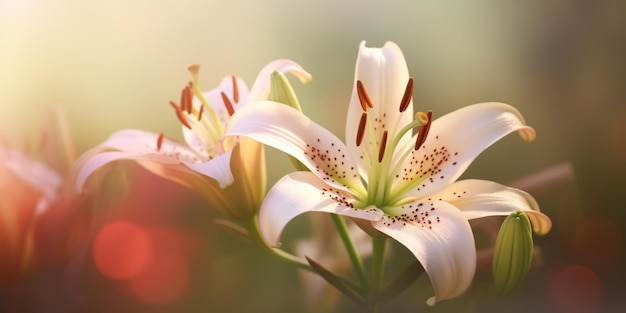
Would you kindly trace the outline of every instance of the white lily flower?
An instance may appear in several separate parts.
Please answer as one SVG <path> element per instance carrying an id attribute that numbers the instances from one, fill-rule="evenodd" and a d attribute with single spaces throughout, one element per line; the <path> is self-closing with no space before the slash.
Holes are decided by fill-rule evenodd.
<path id="1" fill-rule="evenodd" d="M 75 187 L 77 191 L 81 192 L 88 177 L 97 169 L 111 162 L 119 160 L 134 160 L 152 172 L 165 178 L 181 184 L 195 191 L 205 199 L 211 207 L 229 216 L 240 218 L 250 215 L 258 209 L 265 193 L 266 183 L 265 155 L 262 145 L 247 138 L 230 140 L 228 147 L 221 142 L 227 134 L 225 130 L 235 112 L 251 102 L 267 99 L 270 88 L 270 75 L 275 71 L 292 73 L 302 81 L 307 82 L 311 79 L 310 74 L 293 61 L 282 59 L 270 63 L 262 69 L 249 92 L 244 81 L 236 76 L 224 78 L 219 87 L 204 93 L 200 91 L 198 83 L 198 65 L 188 67 L 194 78 L 183 90 L 180 104 L 170 102 L 181 123 L 186 144 L 180 144 L 159 134 L 138 130 L 122 130 L 114 134 L 104 142 L 84 153 L 76 162 L 74 167 Z"/>
<path id="2" fill-rule="evenodd" d="M 347 116 L 345 144 L 333 134 L 301 113 L 287 106 L 267 101 L 240 110 L 226 131 L 233 135 L 246 136 L 290 154 L 309 168 L 311 172 L 294 172 L 283 177 L 269 191 L 260 209 L 259 220 L 262 236 L 270 245 L 278 246 L 281 233 L 288 222 L 299 214 L 312 211 L 333 213 L 351 217 L 370 233 L 385 234 L 407 247 L 423 266 L 430 278 L 436 296 L 429 299 L 429 304 L 458 296 L 468 288 L 475 272 L 476 254 L 473 236 L 468 220 L 493 215 L 505 216 L 519 210 L 528 214 L 537 233 L 546 233 L 551 227 L 550 219 L 542 213 L 533 197 L 523 191 L 487 181 L 477 180 L 456 181 L 474 159 L 486 148 L 507 134 L 516 131 L 528 142 L 535 138 L 535 131 L 526 125 L 520 113 L 513 107 L 500 103 L 484 103 L 468 106 L 434 120 L 430 112 L 413 115 L 412 98 L 413 84 L 402 52 L 395 43 L 389 42 L 382 48 L 369 48 L 361 44 L 357 61 L 354 88 Z"/>

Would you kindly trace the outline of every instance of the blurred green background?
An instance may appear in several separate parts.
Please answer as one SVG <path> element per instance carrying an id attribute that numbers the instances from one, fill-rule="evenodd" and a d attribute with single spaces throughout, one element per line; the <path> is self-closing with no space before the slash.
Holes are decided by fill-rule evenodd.
<path id="1" fill-rule="evenodd" d="M 539 136 L 530 145 L 511 135 L 484 152 L 464 176 L 506 183 L 563 162 L 572 163 L 576 179 L 536 195 L 539 202 L 555 224 L 550 234 L 535 241 L 541 248 L 543 261 L 518 292 L 502 298 L 495 293 L 487 275 L 478 274 L 475 285 L 464 297 L 436 307 L 432 311 L 479 312 L 617 312 L 626 309 L 626 277 L 624 247 L 626 217 L 626 2 L 618 0 L 588 1 L 370 1 L 238 1 L 141 1 L 0 0 L 0 139 L 21 148 L 34 146 L 43 116 L 53 107 L 64 108 L 76 136 L 78 150 L 84 151 L 120 129 L 135 128 L 164 133 L 173 138 L 181 138 L 180 126 L 167 101 L 178 99 L 182 87 L 191 78 L 185 67 L 193 63 L 201 64 L 201 89 L 212 89 L 223 77 L 235 74 L 244 78 L 250 87 L 259 70 L 272 59 L 287 58 L 297 61 L 313 75 L 313 81 L 305 87 L 292 80 L 306 114 L 342 137 L 359 42 L 366 40 L 368 46 L 382 46 L 386 40 L 395 41 L 402 48 L 415 81 L 414 103 L 417 110 L 432 109 L 437 117 L 469 104 L 492 101 L 510 103 L 520 110 Z M 91 299 L 105 311 L 144 310 L 149 312 L 212 311 L 270 312 L 304 310 L 296 271 L 287 269 L 259 251 L 248 251 L 246 245 L 206 226 L 202 225 L 206 236 L 214 236 L 213 252 L 195 269 L 193 290 L 173 303 L 158 306 L 139 303 L 123 292 L 108 292 L 115 287 L 95 287 Z M 411 288 L 382 310 L 417 311 L 426 309 L 424 302 L 431 292 L 426 281 Z M 268 150 L 270 184 L 292 169 L 286 157 Z M 408 265 L 406 251 L 394 246 L 394 253 Z M 343 302 L 339 307 L 347 311 L 357 308 Z M 91 286 L 98 286 L 98 279 L 91 279 Z"/>

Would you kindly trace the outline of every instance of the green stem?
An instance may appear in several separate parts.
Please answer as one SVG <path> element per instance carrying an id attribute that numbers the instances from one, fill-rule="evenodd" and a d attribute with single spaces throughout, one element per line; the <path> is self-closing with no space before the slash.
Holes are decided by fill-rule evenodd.
<path id="1" fill-rule="evenodd" d="M 367 277 L 363 263 L 350 236 L 346 223 L 342 216 L 335 214 L 331 214 L 331 217 L 336 227 L 348 253 L 357 275 L 359 280 L 361 284 L 361 289 L 366 295 L 368 288 L 368 282 Z"/>
<path id="2" fill-rule="evenodd" d="M 247 223 L 246 226 L 249 232 L 251 238 L 263 248 L 281 260 L 298 268 L 306 270 L 311 272 L 316 273 L 308 263 L 304 260 L 300 258 L 286 252 L 282 250 L 269 246 L 263 239 L 260 234 L 259 226 L 258 221 L 258 216 L 254 214 Z"/>
<path id="3" fill-rule="evenodd" d="M 319 273 L 307 262 L 303 259 L 277 248 L 273 248 L 266 243 L 261 236 L 258 221 L 258 215 L 253 215 L 246 223 L 245 225 L 251 239 L 260 245 L 264 249 L 281 260 L 296 267 L 319 275 Z M 360 290 L 360 286 L 357 286 L 356 283 L 341 276 L 337 276 L 341 281 L 354 290 Z"/>
<path id="4" fill-rule="evenodd" d="M 386 237 L 373 237 L 373 244 L 372 267 L 371 287 L 370 292 L 370 307 L 373 313 L 378 310 L 377 296 L 383 279 L 384 273 L 385 252 L 386 242 Z"/>

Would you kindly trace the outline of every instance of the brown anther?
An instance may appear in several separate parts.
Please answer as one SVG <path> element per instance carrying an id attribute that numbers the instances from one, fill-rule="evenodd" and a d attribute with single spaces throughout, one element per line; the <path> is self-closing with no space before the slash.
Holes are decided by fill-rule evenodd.
<path id="1" fill-rule="evenodd" d="M 360 80 L 357 80 L 356 87 L 357 85 L 357 93 L 359 101 L 364 112 L 367 110 L 366 106 L 370 107 L 368 108 L 373 108 L 373 105 L 365 88 L 363 84 Z"/>
<path id="2" fill-rule="evenodd" d="M 425 141 L 432 123 L 432 114 L 433 114 L 431 110 L 430 109 L 427 113 L 428 121 L 425 125 L 423 125 L 419 128 L 416 141 L 415 150 L 417 150 L 422 146 Z"/>
<path id="3" fill-rule="evenodd" d="M 204 105 L 200 105 L 200 109 L 199 111 L 197 120 L 200 121 L 202 117 L 204 108 Z"/>
<path id="4" fill-rule="evenodd" d="M 190 125 L 186 119 L 180 106 L 178 106 L 175 102 L 171 101 L 170 100 L 170 105 L 175 109 L 177 117 L 182 124 L 189 129 L 192 129 L 191 125 Z"/>
<path id="5" fill-rule="evenodd" d="M 359 146 L 360 146 L 363 140 L 367 118 L 367 113 L 363 112 L 361 116 L 359 124 L 358 129 L 356 140 L 356 145 Z"/>
<path id="6" fill-rule="evenodd" d="M 164 138 L 164 134 L 162 132 L 157 139 L 157 151 L 161 151 L 159 150 L 161 149 Z"/>
<path id="7" fill-rule="evenodd" d="M 386 129 L 383 133 L 379 147 L 378 158 L 378 162 L 381 163 L 383 159 L 386 147 L 388 132 Z"/>
<path id="8" fill-rule="evenodd" d="M 192 104 L 191 89 L 189 84 L 182 90 L 181 95 L 181 107 L 182 111 L 186 111 L 189 115 L 192 111 Z"/>
<path id="9" fill-rule="evenodd" d="M 232 78 L 233 91 L 233 99 L 236 105 L 239 101 L 239 94 L 237 81 L 237 77 L 234 75 L 230 77 Z"/>
<path id="10" fill-rule="evenodd" d="M 221 96 L 225 106 L 230 117 L 231 116 L 233 115 L 235 110 L 234 109 L 230 100 L 224 92 L 221 92 Z"/>
<path id="11" fill-rule="evenodd" d="M 408 107 L 412 99 L 413 92 L 414 88 L 414 78 L 410 76 L 406 86 L 405 91 L 400 104 L 399 110 L 400 112 L 404 112 Z"/>

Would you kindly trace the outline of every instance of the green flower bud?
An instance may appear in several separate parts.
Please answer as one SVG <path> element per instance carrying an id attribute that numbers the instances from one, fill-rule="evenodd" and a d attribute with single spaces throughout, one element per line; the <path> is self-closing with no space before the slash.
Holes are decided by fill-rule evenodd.
<path id="1" fill-rule="evenodd" d="M 271 89 L 270 93 L 269 100 L 281 103 L 288 105 L 301 112 L 302 110 L 298 100 L 292 87 L 285 75 L 278 71 L 276 71 L 271 74 L 270 80 L 271 84 Z"/>
<path id="2" fill-rule="evenodd" d="M 271 74 L 270 80 L 271 86 L 269 100 L 285 104 L 290 106 L 298 111 L 302 112 L 302 109 L 291 85 L 285 75 L 278 71 L 276 71 Z M 295 168 L 300 171 L 308 171 L 307 167 L 305 166 L 299 161 L 293 157 L 289 156 L 290 159 Z"/>
<path id="3" fill-rule="evenodd" d="M 495 286 L 497 290 L 503 294 L 508 294 L 520 285 L 525 278 L 530 268 L 533 254 L 533 243 L 531 223 L 527 215 L 521 211 L 517 211 L 506 218 L 500 228 L 495 245 L 495 249 L 493 259 L 493 273 Z"/>

